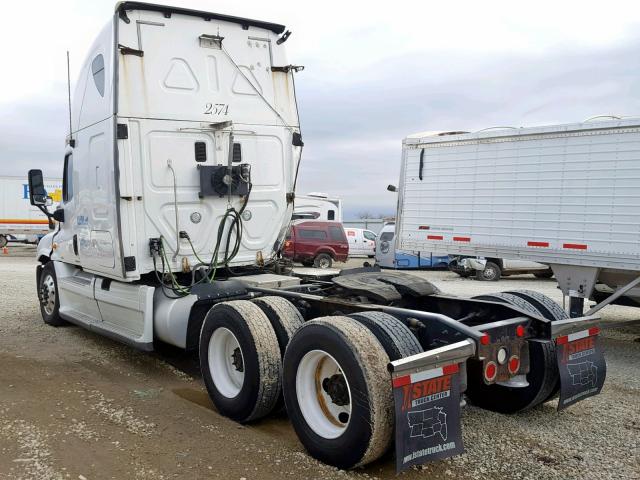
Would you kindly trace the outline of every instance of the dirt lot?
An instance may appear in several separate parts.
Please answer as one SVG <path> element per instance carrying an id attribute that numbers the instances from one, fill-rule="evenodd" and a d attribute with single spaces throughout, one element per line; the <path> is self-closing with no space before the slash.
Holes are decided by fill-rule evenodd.
<path id="1" fill-rule="evenodd" d="M 0 479 L 213 478 L 238 479 L 313 478 L 394 478 L 393 454 L 361 470 L 346 473 L 321 464 L 306 456 L 284 414 L 247 426 L 240 426 L 215 413 L 203 388 L 195 359 L 175 350 L 145 354 L 76 327 L 50 328 L 42 323 L 36 301 L 33 248 L 12 246 L 10 255 L 0 257 Z M 632 326 L 603 333 L 608 363 L 608 377 L 602 395 L 578 404 L 559 414 L 553 401 L 519 416 L 503 416 L 468 406 L 462 415 L 466 454 L 407 472 L 401 478 L 459 478 L 463 479 L 552 478 L 640 478 L 640 376 L 640 328 Z M 461 279 L 448 272 L 420 272 L 448 293 L 466 295 L 528 287 L 561 299 L 554 283 L 522 276 L 491 284 Z M 639 320 L 640 310 L 612 306 L 602 313 L 609 322 Z"/>

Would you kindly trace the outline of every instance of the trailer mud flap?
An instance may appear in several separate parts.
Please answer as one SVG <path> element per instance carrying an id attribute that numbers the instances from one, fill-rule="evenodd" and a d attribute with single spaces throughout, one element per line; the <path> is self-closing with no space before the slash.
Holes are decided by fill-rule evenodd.
<path id="1" fill-rule="evenodd" d="M 411 466 L 449 457 L 463 452 L 460 418 L 460 366 L 456 363 L 442 367 L 423 371 L 399 377 L 393 379 L 393 387 L 396 419 L 395 432 L 396 456 L 396 472 L 403 471 Z"/>
<path id="2" fill-rule="evenodd" d="M 560 380 L 560 399 L 558 405 L 559 411 L 583 399 L 599 394 L 603 386 L 606 375 L 606 363 L 598 337 L 599 329 L 596 327 L 556 338 L 556 349 Z"/>

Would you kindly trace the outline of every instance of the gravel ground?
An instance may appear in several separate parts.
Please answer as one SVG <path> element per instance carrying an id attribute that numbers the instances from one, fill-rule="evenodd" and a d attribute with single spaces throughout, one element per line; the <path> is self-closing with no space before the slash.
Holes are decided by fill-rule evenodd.
<path id="1" fill-rule="evenodd" d="M 215 413 L 203 387 L 195 358 L 169 348 L 152 354 L 142 353 L 76 327 L 50 328 L 42 323 L 36 301 L 33 247 L 11 246 L 9 255 L 0 256 L 0 479 L 4 479 L 195 478 L 256 479 L 307 478 L 395 478 L 393 453 L 361 470 L 345 472 L 318 463 L 305 454 L 284 413 L 249 426 L 240 426 Z M 640 376 L 640 328 L 637 323 L 602 333 L 608 364 L 608 377 L 601 395 L 579 403 L 558 414 L 555 400 L 522 415 L 505 416 L 467 406 L 462 417 L 466 454 L 410 470 L 401 478 L 522 479 L 579 479 L 640 478 Z M 562 301 L 554 282 L 521 275 L 490 284 L 460 278 L 448 272 L 416 272 L 434 282 L 443 292 L 467 296 L 517 288 L 534 289 Z M 606 307 L 602 317 L 608 322 L 639 321 L 640 310 L 622 307 Z M 360 266 L 363 261 L 354 259 L 347 266 Z"/>

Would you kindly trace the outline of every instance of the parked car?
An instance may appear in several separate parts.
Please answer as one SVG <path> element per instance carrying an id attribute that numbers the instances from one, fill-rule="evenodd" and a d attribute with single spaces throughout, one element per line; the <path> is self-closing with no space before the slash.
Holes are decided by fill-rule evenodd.
<path id="1" fill-rule="evenodd" d="M 349 257 L 360 256 L 365 256 L 372 258 L 375 256 L 376 240 L 377 235 L 372 231 L 359 228 L 344 228 L 349 245 Z"/>
<path id="2" fill-rule="evenodd" d="M 446 268 L 449 262 L 449 256 L 434 255 L 433 253 L 401 251 L 395 249 L 395 223 L 387 223 L 382 229 L 378 238 L 375 255 L 376 264 L 382 268 L 407 269 L 432 268 Z"/>
<path id="3" fill-rule="evenodd" d="M 519 274 L 532 274 L 539 278 L 551 278 L 553 273 L 549 266 L 531 261 L 507 259 L 487 258 L 456 256 L 452 256 L 449 265 L 449 269 L 454 272 L 463 277 L 469 277 L 473 275 L 479 280 L 488 281 L 497 281 L 503 276 L 507 276 Z"/>
<path id="4" fill-rule="evenodd" d="M 349 251 L 349 246 L 345 232 L 341 223 L 324 221 L 306 221 L 295 224 L 291 228 L 286 240 L 283 255 L 306 266 L 314 266 L 318 268 L 330 268 L 334 261 L 346 262 Z"/>

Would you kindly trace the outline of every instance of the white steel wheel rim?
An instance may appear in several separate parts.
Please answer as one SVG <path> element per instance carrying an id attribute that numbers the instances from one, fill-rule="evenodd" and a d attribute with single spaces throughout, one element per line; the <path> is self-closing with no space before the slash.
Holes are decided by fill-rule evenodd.
<path id="1" fill-rule="evenodd" d="M 44 278 L 42 283 L 41 294 L 41 300 L 43 308 L 47 315 L 52 315 L 55 309 L 56 295 L 55 283 L 51 275 L 47 274 Z"/>
<path id="2" fill-rule="evenodd" d="M 484 269 L 483 274 L 485 278 L 493 278 L 496 276 L 497 272 L 496 272 L 494 267 L 489 266 Z"/>
<path id="3" fill-rule="evenodd" d="M 243 354 L 238 341 L 234 334 L 227 328 L 222 327 L 215 330 L 210 339 L 208 349 L 208 360 L 209 368 L 213 382 L 217 390 L 224 396 L 228 398 L 233 398 L 237 396 L 242 388 L 244 382 L 245 372 L 245 364 Z"/>
<path id="4" fill-rule="evenodd" d="M 319 264 L 320 268 L 329 268 L 329 261 L 326 257 L 322 257 L 321 259 L 320 257 Z"/>
<path id="5" fill-rule="evenodd" d="M 348 380 L 339 363 L 329 354 L 321 350 L 314 350 L 305 354 L 298 366 L 296 374 L 296 397 L 302 414 L 306 422 L 313 431 L 320 436 L 327 439 L 335 439 L 344 433 L 350 422 L 352 410 L 352 397 Z M 324 380 L 342 374 L 348 396 L 348 402 L 345 406 L 336 404 L 322 386 Z M 348 415 L 347 420 L 343 422 L 345 414 Z"/>

